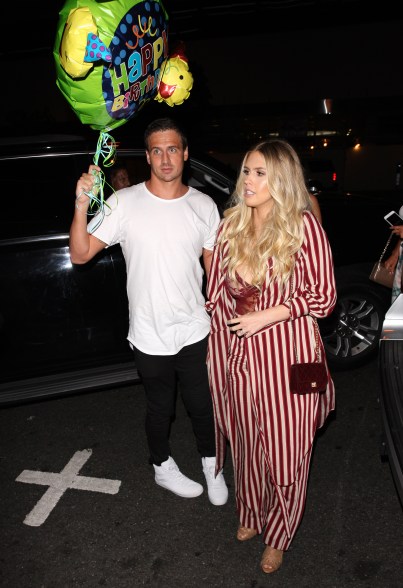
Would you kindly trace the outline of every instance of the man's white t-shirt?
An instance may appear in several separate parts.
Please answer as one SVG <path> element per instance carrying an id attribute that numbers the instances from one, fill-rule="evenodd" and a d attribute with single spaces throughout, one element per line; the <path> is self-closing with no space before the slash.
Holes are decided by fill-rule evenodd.
<path id="1" fill-rule="evenodd" d="M 174 355 L 185 346 L 198 342 L 208 335 L 210 327 L 210 319 L 205 309 L 205 301 L 202 291 L 203 269 L 200 263 L 203 248 L 212 250 L 220 218 L 217 207 L 211 197 L 190 187 L 185 195 L 177 199 L 167 200 L 155 196 L 146 187 L 144 182 L 122 190 L 108 198 L 104 218 L 97 228 L 100 219 L 97 214 L 88 225 L 88 230 L 108 246 L 120 243 L 126 263 L 127 277 L 127 292 L 129 303 L 129 322 L 128 341 L 143 352 L 152 355 Z"/>

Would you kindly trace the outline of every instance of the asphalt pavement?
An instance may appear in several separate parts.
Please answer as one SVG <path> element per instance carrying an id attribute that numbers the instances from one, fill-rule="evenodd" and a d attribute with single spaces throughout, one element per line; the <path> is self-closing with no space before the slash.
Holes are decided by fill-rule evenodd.
<path id="1" fill-rule="evenodd" d="M 243 544 L 235 539 L 238 522 L 235 508 L 232 464 L 229 457 L 224 471 L 231 495 L 226 506 L 216 507 L 209 503 L 206 491 L 196 499 L 182 499 L 156 485 L 148 458 L 144 429 L 144 393 L 140 385 L 5 408 L 0 411 L 0 584 L 2 588 L 135 588 L 143 586 L 154 588 L 257 588 L 269 586 L 275 588 L 401 588 L 403 583 L 403 512 L 393 482 L 388 463 L 381 460 L 381 416 L 378 398 L 379 389 L 377 360 L 366 366 L 350 372 L 333 373 L 337 396 L 337 410 L 318 436 L 314 451 L 304 519 L 279 572 L 266 576 L 259 567 L 263 545 L 259 536 Z M 206 486 L 189 419 L 178 399 L 177 417 L 172 427 L 172 455 L 184 473 Z"/>

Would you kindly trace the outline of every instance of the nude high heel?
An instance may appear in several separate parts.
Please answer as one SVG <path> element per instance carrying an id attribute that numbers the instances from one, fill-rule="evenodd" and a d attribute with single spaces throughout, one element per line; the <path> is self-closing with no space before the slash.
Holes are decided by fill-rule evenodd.
<path id="1" fill-rule="evenodd" d="M 276 571 L 281 567 L 283 559 L 283 551 L 274 548 L 270 546 L 267 546 L 264 551 L 262 556 L 261 563 L 261 568 L 264 573 L 268 574 L 272 573 Z"/>
<path id="2" fill-rule="evenodd" d="M 257 530 L 255 529 L 248 528 L 243 526 L 239 526 L 237 533 L 237 539 L 240 541 L 246 541 L 251 539 L 255 536 L 257 535 Z"/>

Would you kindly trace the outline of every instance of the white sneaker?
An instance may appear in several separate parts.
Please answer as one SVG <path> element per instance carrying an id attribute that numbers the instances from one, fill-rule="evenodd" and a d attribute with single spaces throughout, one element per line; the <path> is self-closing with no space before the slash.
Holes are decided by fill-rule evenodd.
<path id="1" fill-rule="evenodd" d="M 203 471 L 206 479 L 208 490 L 208 495 L 210 502 L 214 505 L 224 505 L 228 499 L 228 489 L 221 469 L 215 477 L 216 457 L 206 457 L 202 459 Z"/>
<path id="2" fill-rule="evenodd" d="M 170 457 L 159 466 L 154 465 L 155 475 L 155 482 L 162 487 L 171 491 L 177 495 L 182 497 L 189 498 L 197 497 L 203 493 L 203 485 L 193 481 L 182 474 L 172 457 Z"/>

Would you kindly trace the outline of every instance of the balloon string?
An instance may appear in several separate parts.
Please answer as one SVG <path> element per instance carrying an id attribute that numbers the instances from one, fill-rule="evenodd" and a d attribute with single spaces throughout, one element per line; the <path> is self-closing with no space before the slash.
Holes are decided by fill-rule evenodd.
<path id="1" fill-rule="evenodd" d="M 105 201 L 104 196 L 104 189 L 105 183 L 109 186 L 105 179 L 105 175 L 101 168 L 100 172 L 94 170 L 95 182 L 91 191 L 85 193 L 90 199 L 88 214 L 92 216 L 99 215 L 97 222 L 91 226 L 91 233 L 95 231 L 101 224 L 106 214 L 106 210 L 112 211 L 110 207 Z M 93 160 L 96 165 L 105 167 L 109 167 L 114 164 L 116 151 L 116 143 L 112 136 L 101 130 L 98 140 L 97 146 Z M 100 164 L 100 159 L 102 160 Z"/>
<path id="2" fill-rule="evenodd" d="M 98 165 L 99 157 L 102 156 L 103 160 L 103 167 L 111 167 L 114 163 L 114 159 L 116 152 L 116 143 L 112 136 L 106 132 L 101 131 L 98 140 L 97 147 L 96 151 L 94 155 L 94 163 Z"/>

